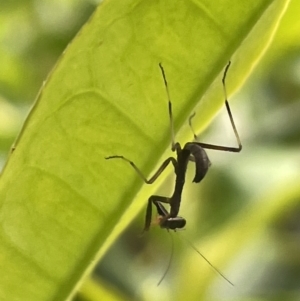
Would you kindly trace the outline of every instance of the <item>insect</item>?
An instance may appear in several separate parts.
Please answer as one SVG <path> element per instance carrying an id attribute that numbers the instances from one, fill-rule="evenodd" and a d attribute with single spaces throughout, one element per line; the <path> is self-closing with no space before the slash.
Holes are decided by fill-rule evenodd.
<path id="1" fill-rule="evenodd" d="M 176 177 L 174 191 L 172 197 L 166 197 L 157 195 L 153 195 L 149 197 L 146 211 L 144 231 L 148 231 L 150 227 L 152 218 L 152 204 L 156 207 L 157 212 L 159 216 L 158 221 L 159 227 L 169 230 L 174 230 L 183 228 L 186 224 L 186 220 L 182 217 L 178 216 L 181 202 L 182 191 L 185 183 L 185 179 L 188 163 L 190 161 L 195 163 L 195 175 L 193 182 L 198 183 L 204 178 L 211 164 L 207 155 L 205 149 L 209 149 L 221 151 L 235 152 L 239 152 L 242 150 L 242 146 L 232 115 L 227 98 L 227 94 L 225 82 L 228 69 L 229 69 L 231 63 L 230 60 L 225 69 L 222 80 L 226 108 L 238 145 L 237 147 L 230 147 L 210 144 L 199 142 L 195 133 L 192 127 L 192 120 L 196 114 L 194 112 L 189 119 L 189 125 L 192 131 L 193 135 L 195 141 L 186 143 L 182 149 L 180 143 L 175 141 L 172 106 L 168 85 L 164 69 L 161 63 L 158 64 L 161 71 L 166 91 L 168 102 L 168 109 L 171 134 L 171 150 L 176 153 L 176 158 L 171 156 L 165 160 L 154 174 L 153 176 L 147 179 L 138 167 L 132 161 L 121 155 L 115 155 L 104 158 L 107 159 L 121 159 L 129 163 L 146 184 L 151 184 L 157 179 L 170 163 L 173 165 Z M 170 208 L 169 213 L 163 204 L 169 204 Z"/>

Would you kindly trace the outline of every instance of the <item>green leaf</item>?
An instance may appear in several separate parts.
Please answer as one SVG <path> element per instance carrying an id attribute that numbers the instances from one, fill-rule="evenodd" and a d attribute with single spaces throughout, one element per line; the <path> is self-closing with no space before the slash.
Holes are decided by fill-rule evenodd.
<path id="1" fill-rule="evenodd" d="M 196 110 L 195 128 L 202 131 L 223 104 L 223 97 L 220 76 L 228 60 L 233 59 L 228 78 L 228 90 L 231 91 L 242 83 L 268 45 L 289 0 L 221 1 L 217 5 L 210 0 L 174 1 L 111 0 L 104 1 L 64 53 L 43 87 L 17 141 L 15 150 L 11 155 L 2 176 L 0 187 L 0 238 L 1 300 L 64 300 L 73 294 L 84 277 L 140 209 L 145 207 L 148 198 L 162 181 L 165 176 L 161 176 L 155 184 L 146 187 L 129 165 L 118 160 L 106 161 L 104 157 L 115 154 L 121 154 L 133 160 L 148 177 L 170 152 L 170 140 L 166 93 L 158 63 L 162 63 L 166 73 L 173 105 L 175 127 L 178 141 L 185 142 L 192 137 L 186 122 L 189 115 Z"/>

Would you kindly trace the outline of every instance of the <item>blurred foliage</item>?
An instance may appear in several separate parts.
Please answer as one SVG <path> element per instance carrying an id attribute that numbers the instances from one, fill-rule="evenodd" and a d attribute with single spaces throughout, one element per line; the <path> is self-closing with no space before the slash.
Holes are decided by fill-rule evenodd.
<path id="1" fill-rule="evenodd" d="M 18 133 L 38 91 L 42 85 L 48 74 L 70 41 L 89 17 L 95 8 L 96 4 L 95 1 L 85 1 L 81 0 L 73 1 L 57 1 L 45 0 L 41 1 L 27 0 L 25 1 L 11 1 L 1 2 L 0 19 L 0 97 L 0 148 L 3 166 L 4 158 Z"/>
<path id="2" fill-rule="evenodd" d="M 176 284 L 177 291 L 185 279 L 196 282 L 203 266 L 202 260 L 189 246 L 177 238 L 182 235 L 188 237 L 200 250 L 203 242 L 225 230 L 241 216 L 246 217 L 251 208 L 265 208 L 271 201 L 266 196 L 272 191 L 296 198 L 286 209 L 279 212 L 261 230 L 241 243 L 235 242 L 239 247 L 229 264 L 218 266 L 235 285 L 233 289 L 223 279 L 211 272 L 216 278 L 214 285 L 202 300 L 300 300 L 300 194 L 290 194 L 291 187 L 287 183 L 299 179 L 300 157 L 299 153 L 300 135 L 300 18 L 300 1 L 293 0 L 268 51 L 241 91 L 229 99 L 244 148 L 240 155 L 208 152 L 213 164 L 208 176 L 199 188 L 188 182 L 181 214 L 188 218 L 187 230 L 183 233 L 171 235 L 154 227 L 146 236 L 138 237 L 143 224 L 144 212 L 137 218 L 106 255 L 95 271 L 101 286 L 120 292 L 131 300 L 167 300 Z M 89 17 L 97 1 L 14 0 L 1 3 L 0 22 L 0 149 L 3 162 L 40 87 L 62 52 L 81 26 Z M 230 133 L 227 116 L 221 114 L 202 137 L 201 141 L 229 144 L 235 143 Z M 171 268 L 164 281 L 157 289 L 155 285 L 165 271 L 171 248 L 170 236 L 173 240 L 175 252 Z M 97 300 L 82 293 L 75 300 Z M 161 190 L 168 190 L 174 179 L 170 178 Z M 205 253 L 209 260 L 213 256 L 211 250 Z M 197 272 L 189 270 L 190 260 Z M 186 289 L 181 290 L 188 296 Z"/>

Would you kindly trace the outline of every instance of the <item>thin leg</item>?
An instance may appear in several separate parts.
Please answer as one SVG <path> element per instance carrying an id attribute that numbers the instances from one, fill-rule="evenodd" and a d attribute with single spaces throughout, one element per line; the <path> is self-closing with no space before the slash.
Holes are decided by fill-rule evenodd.
<path id="1" fill-rule="evenodd" d="M 234 121 L 230 108 L 227 98 L 226 81 L 225 83 L 228 70 L 231 64 L 231 61 L 229 61 L 225 69 L 224 74 L 222 80 L 223 87 L 225 99 L 225 104 L 228 114 L 232 127 L 238 143 L 238 151 L 240 151 L 242 150 L 242 146 L 240 138 L 236 127 Z"/>
<path id="2" fill-rule="evenodd" d="M 234 122 L 233 118 L 227 98 L 226 84 L 225 83 L 227 73 L 231 63 L 230 60 L 226 67 L 224 73 L 222 80 L 223 87 L 225 100 L 225 104 L 228 115 L 238 144 L 238 147 L 230 147 L 211 144 L 204 143 L 200 142 L 193 142 L 196 144 L 202 147 L 203 148 L 216 150 L 223 151 L 235 152 L 239 152 L 242 150 L 242 146 L 240 138 Z M 197 141 L 197 136 L 192 126 L 192 119 L 194 118 L 195 114 L 194 112 L 189 118 L 189 125 L 192 131 L 195 140 Z"/>
<path id="3" fill-rule="evenodd" d="M 152 204 L 155 204 L 156 206 L 158 208 L 158 212 L 161 216 L 161 212 L 163 216 L 167 216 L 169 212 L 165 211 L 159 211 L 165 209 L 163 206 L 163 209 L 162 209 L 156 205 L 158 203 L 168 203 L 170 202 L 170 198 L 156 195 L 152 195 L 148 200 L 148 203 L 146 211 L 145 222 L 145 224 L 143 232 L 148 231 L 150 227 L 152 218 Z"/>
<path id="4" fill-rule="evenodd" d="M 141 178 L 143 179 L 146 184 L 152 184 L 166 168 L 171 161 L 173 165 L 175 170 L 176 170 L 177 164 L 177 162 L 175 158 L 171 157 L 167 158 L 162 164 L 152 177 L 148 180 L 143 174 L 139 168 L 130 160 L 126 158 L 123 156 L 115 155 L 117 156 L 111 156 L 104 158 L 107 159 L 120 159 L 124 160 L 130 164 Z"/>
<path id="5" fill-rule="evenodd" d="M 190 128 L 193 134 L 194 140 L 197 141 L 198 137 L 197 139 L 197 135 L 196 135 L 192 125 L 192 119 L 195 117 L 196 113 L 194 112 L 189 118 L 189 120 L 188 120 Z"/>
<path id="6" fill-rule="evenodd" d="M 163 203 L 162 201 L 157 199 L 156 201 L 153 201 L 153 203 L 156 207 L 158 215 L 164 217 L 169 217 L 170 215 L 166 208 L 164 207 L 162 203 Z M 168 198 L 167 197 L 164 203 L 166 203 L 170 204 L 170 199 Z"/>
<path id="7" fill-rule="evenodd" d="M 168 107 L 170 123 L 171 137 L 171 147 L 172 151 L 174 151 L 178 148 L 177 143 L 175 143 L 174 125 L 173 119 L 172 108 L 172 104 L 168 87 L 168 85 L 167 81 L 163 67 L 161 63 L 159 63 L 159 66 L 161 70 L 165 86 L 168 100 Z"/>

